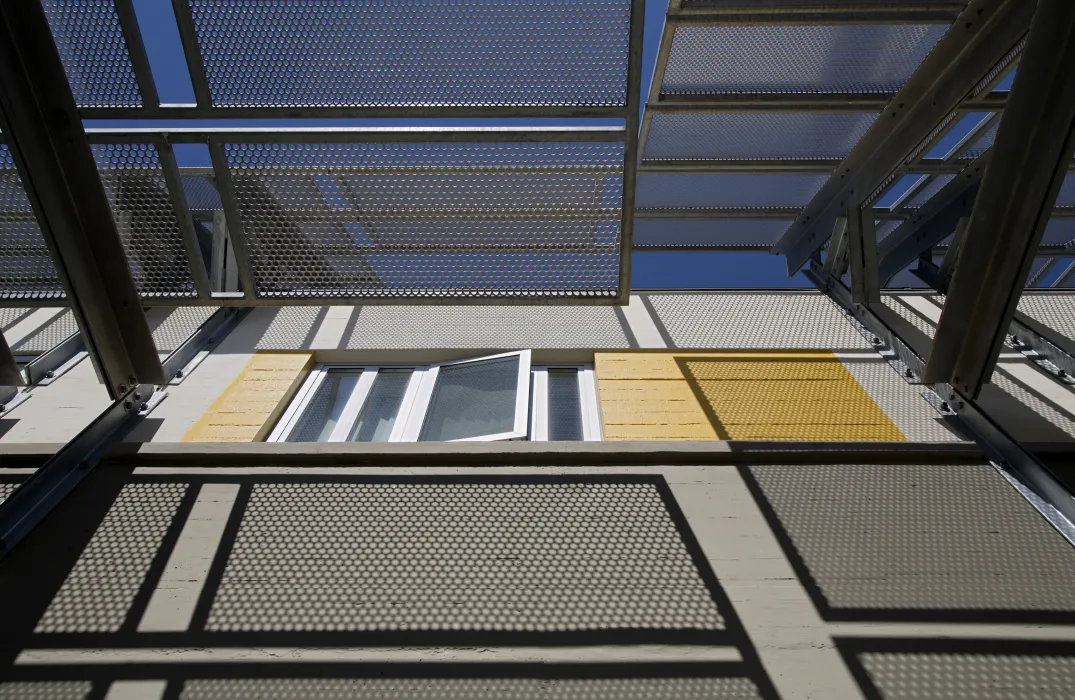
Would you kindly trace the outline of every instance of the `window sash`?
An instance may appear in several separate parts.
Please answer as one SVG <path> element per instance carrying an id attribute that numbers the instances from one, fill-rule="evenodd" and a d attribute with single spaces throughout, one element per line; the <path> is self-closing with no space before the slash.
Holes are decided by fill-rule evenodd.
<path id="1" fill-rule="evenodd" d="M 519 439 L 525 439 L 527 435 L 530 397 L 531 350 L 523 350 L 494 355 L 478 357 L 457 361 L 438 363 L 430 366 L 423 374 L 420 385 L 416 391 L 413 404 L 402 437 L 403 442 L 418 442 L 428 414 L 430 405 L 441 368 L 459 366 L 503 358 L 519 357 L 513 424 L 512 431 L 481 435 L 449 441 L 450 442 L 477 441 L 493 441 Z"/>
<path id="2" fill-rule="evenodd" d="M 535 441 L 549 441 L 548 369 L 576 369 L 579 386 L 579 392 L 583 437 L 584 441 L 602 441 L 600 413 L 597 396 L 594 372 L 591 365 L 583 364 L 535 366 L 533 372 L 533 394 L 531 412 L 530 440 Z"/>

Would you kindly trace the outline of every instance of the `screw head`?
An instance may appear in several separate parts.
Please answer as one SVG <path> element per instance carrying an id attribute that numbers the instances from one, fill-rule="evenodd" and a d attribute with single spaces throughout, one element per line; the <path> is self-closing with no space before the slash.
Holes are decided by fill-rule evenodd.
<path id="1" fill-rule="evenodd" d="M 144 412 L 148 410 L 148 403 L 146 402 L 142 402 L 139 406 L 139 410 L 140 412 Z"/>
<path id="2" fill-rule="evenodd" d="M 45 378 L 54 378 L 56 373 L 52 370 L 50 370 L 45 373 Z"/>
<path id="3" fill-rule="evenodd" d="M 951 410 L 949 405 L 947 401 L 942 401 L 941 406 L 941 410 L 945 412 L 949 412 Z"/>

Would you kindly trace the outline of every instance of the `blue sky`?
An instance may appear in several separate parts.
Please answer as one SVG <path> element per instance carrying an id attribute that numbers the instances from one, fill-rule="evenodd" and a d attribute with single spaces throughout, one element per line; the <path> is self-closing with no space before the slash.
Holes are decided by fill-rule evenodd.
<path id="1" fill-rule="evenodd" d="M 632 256 L 632 286 L 637 289 L 658 288 L 680 288 L 811 287 L 810 283 L 800 274 L 789 279 L 786 275 L 783 258 L 766 253 L 664 252 L 639 252 Z M 163 103 L 192 103 L 194 98 L 169 0 L 133 0 L 160 97 Z M 644 70 L 642 84 L 643 102 L 648 91 L 664 22 L 666 1 L 650 0 L 647 4 L 643 60 Z M 430 124 L 415 120 L 306 120 L 287 123 L 299 126 L 341 126 Z M 176 148 L 180 165 L 209 165 L 207 148 Z M 228 124 L 236 126 L 280 126 L 280 121 L 229 120 Z M 490 125 L 491 120 L 435 120 L 436 125 Z M 129 126 L 131 122 L 89 122 L 87 126 Z M 541 120 L 541 125 L 569 125 L 577 123 L 571 120 Z M 186 121 L 182 126 L 216 126 L 220 122 Z M 492 123 L 522 125 L 518 122 L 499 120 Z M 889 196 L 895 199 L 900 191 L 898 185 Z M 902 184 L 914 184 L 912 178 Z"/>

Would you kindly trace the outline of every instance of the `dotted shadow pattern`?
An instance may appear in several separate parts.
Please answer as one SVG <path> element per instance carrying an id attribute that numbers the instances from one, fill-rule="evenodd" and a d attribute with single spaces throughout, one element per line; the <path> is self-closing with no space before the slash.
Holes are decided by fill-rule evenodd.
<path id="1" fill-rule="evenodd" d="M 286 482 L 254 484 L 205 626 L 208 631 L 275 631 L 458 631 L 546 633 L 635 630 L 659 641 L 661 632 L 694 634 L 705 640 L 725 629 L 724 620 L 654 481 L 646 480 L 527 480 Z"/>
<path id="2" fill-rule="evenodd" d="M 740 470 L 823 617 L 829 620 L 1075 622 L 1075 550 L 988 464 L 958 465 L 840 465 L 756 466 Z"/>
<path id="3" fill-rule="evenodd" d="M 182 700 L 239 700 L 243 698 L 272 698 L 276 700 L 306 700 L 312 698 L 328 700 L 410 700 L 417 698 L 444 700 L 498 700 L 508 698 L 512 700 L 745 700 L 763 697 L 748 678 L 710 678 L 447 678 L 295 679 L 207 679 L 186 682 L 179 696 Z"/>
<path id="4" fill-rule="evenodd" d="M 1045 700 L 1066 700 L 1072 697 L 1075 686 L 1075 644 L 1060 642 L 1037 642 L 1021 640 L 958 640 L 933 638 L 904 640 L 876 639 L 837 639 L 837 646 L 867 698 L 889 700 Z"/>
<path id="5" fill-rule="evenodd" d="M 132 483 L 123 488 L 37 625 L 35 633 L 61 633 L 118 632 L 122 626 L 179 508 L 187 487 L 180 483 Z"/>

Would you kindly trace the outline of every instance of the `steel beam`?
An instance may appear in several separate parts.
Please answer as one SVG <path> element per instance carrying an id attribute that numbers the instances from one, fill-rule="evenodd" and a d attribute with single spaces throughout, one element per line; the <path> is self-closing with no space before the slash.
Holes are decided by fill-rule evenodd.
<path id="1" fill-rule="evenodd" d="M 111 397 L 122 396 L 137 383 L 163 383 L 163 373 L 90 147 L 76 111 L 74 99 L 42 7 L 37 0 L 12 0 L 0 3 L 0 121 L 50 252 L 94 364 Z"/>
<path id="2" fill-rule="evenodd" d="M 719 5 L 698 2 L 668 13 L 667 20 L 679 24 L 708 26 L 786 24 L 939 23 L 947 23 L 957 20 L 964 5 L 958 2 L 910 3 L 870 3 L 854 0 L 799 3 L 786 0 L 757 0 L 753 2 L 723 3 Z"/>
<path id="3" fill-rule="evenodd" d="M 848 210 L 846 217 L 847 240 L 849 267 L 852 285 L 852 298 L 854 302 L 862 304 L 880 303 L 880 287 L 878 281 L 876 233 L 873 209 L 856 208 Z"/>
<path id="4" fill-rule="evenodd" d="M 49 350 L 39 356 L 25 366 L 24 374 L 29 385 L 47 384 L 62 373 L 75 358 L 85 351 L 85 346 L 80 332 L 75 332 Z"/>
<path id="5" fill-rule="evenodd" d="M 1075 81 L 1071 80 L 1070 67 L 1075 64 L 1075 4 L 1067 0 L 1040 0 L 1006 109 L 965 235 L 964 250 L 940 319 L 924 377 L 930 382 L 950 382 L 967 395 L 975 398 L 992 373 L 1034 257 L 1075 148 Z"/>
<path id="6" fill-rule="evenodd" d="M 1002 62 L 1027 31 L 1034 9 L 1033 3 L 1022 0 L 971 0 L 957 22 L 941 39 L 892 101 L 882 117 L 877 120 L 774 248 L 774 252 L 786 255 L 789 276 L 802 267 L 825 242 L 830 234 L 834 220 L 848 209 L 866 203 L 940 123 L 974 92 L 981 79 Z"/>
<path id="7" fill-rule="evenodd" d="M 949 182 L 882 241 L 878 249 L 879 261 L 878 272 L 880 280 L 885 283 L 926 251 L 930 250 L 955 231 L 960 221 L 971 215 L 990 154 L 987 153 L 967 167 L 964 171 Z"/>

